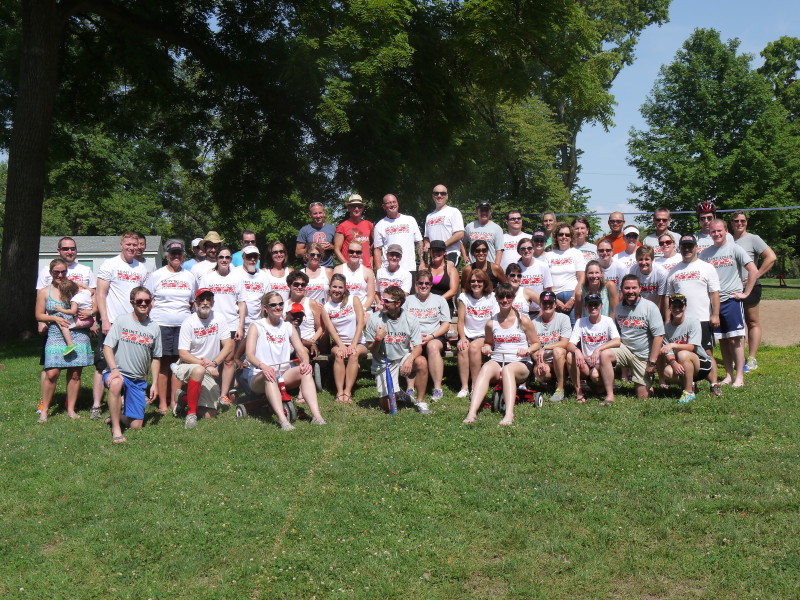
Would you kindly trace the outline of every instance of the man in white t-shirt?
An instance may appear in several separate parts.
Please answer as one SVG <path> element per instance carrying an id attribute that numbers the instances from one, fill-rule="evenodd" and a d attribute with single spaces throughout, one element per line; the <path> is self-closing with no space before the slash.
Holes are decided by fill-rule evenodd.
<path id="1" fill-rule="evenodd" d="M 491 263 L 496 262 L 496 255 L 498 251 L 502 250 L 503 244 L 503 232 L 499 225 L 498 225 L 491 220 L 492 212 L 491 204 L 487 201 L 482 201 L 478 203 L 476 210 L 477 219 L 466 225 L 464 235 L 461 246 L 461 255 L 467 265 L 475 260 L 471 252 L 471 247 L 473 243 L 479 240 L 486 242 L 488 249 L 487 262 Z"/>
<path id="2" fill-rule="evenodd" d="M 77 245 L 75 240 L 71 237 L 64 237 L 58 240 L 57 251 L 59 255 L 67 264 L 67 279 L 92 289 L 96 288 L 96 279 L 94 273 L 88 266 L 80 264 L 77 259 Z M 49 271 L 49 267 L 46 264 L 39 272 L 36 287 L 37 291 L 47 286 L 53 281 Z"/>
<path id="3" fill-rule="evenodd" d="M 220 389 L 216 379 L 220 377 L 220 365 L 230 356 L 234 349 L 234 342 L 230 335 L 230 329 L 223 319 L 216 318 L 213 313 L 214 295 L 210 289 L 202 288 L 197 290 L 195 298 L 195 313 L 182 323 L 179 341 L 179 361 L 173 365 L 173 372 L 180 381 L 187 384 L 185 396 L 180 399 L 176 406 L 174 413 L 177 417 L 185 404 L 188 408 L 185 424 L 186 429 L 196 427 L 198 407 L 202 408 L 203 415 L 207 418 L 216 416 Z"/>
<path id="4" fill-rule="evenodd" d="M 105 261 L 98 270 L 96 299 L 102 323 L 102 335 L 107 334 L 116 318 L 120 315 L 125 314 L 130 310 L 129 294 L 133 288 L 145 285 L 149 275 L 145 267 L 135 258 L 139 247 L 139 237 L 135 232 L 127 231 L 121 237 L 121 254 Z"/>
<path id="5" fill-rule="evenodd" d="M 459 244 L 464 236 L 464 223 L 462 214 L 458 209 L 447 205 L 448 197 L 448 189 L 443 185 L 439 184 L 433 188 L 433 199 L 436 207 L 434 211 L 427 215 L 425 220 L 424 241 L 424 251 L 429 252 L 431 240 L 441 240 L 446 244 L 447 259 L 457 265 L 459 254 Z"/>
<path id="6" fill-rule="evenodd" d="M 503 243 L 502 248 L 498 250 L 495 262 L 500 265 L 504 272 L 509 264 L 517 262 L 521 257 L 517 251 L 517 247 L 520 241 L 524 238 L 531 238 L 530 234 L 523 232 L 522 227 L 523 220 L 522 213 L 518 210 L 512 210 L 507 213 L 506 221 L 507 231 L 503 236 Z"/>
<path id="7" fill-rule="evenodd" d="M 376 294 L 381 295 L 379 294 L 392 286 L 400 287 L 407 295 L 411 292 L 412 282 L 412 277 L 410 272 L 400 266 L 403 255 L 403 248 L 398 244 L 390 244 L 386 249 L 386 256 L 388 263 L 388 267 L 379 267 L 375 275 L 376 283 Z"/>
<path id="8" fill-rule="evenodd" d="M 653 219 L 654 227 L 654 232 L 645 237 L 643 241 L 643 245 L 652 247 L 654 250 L 654 260 L 661 258 L 663 254 L 663 250 L 658 240 L 667 232 L 673 240 L 675 244 L 678 244 L 681 235 L 668 229 L 672 221 L 669 209 L 661 207 L 656 209 Z"/>
<path id="9" fill-rule="evenodd" d="M 388 268 L 388 261 L 384 249 L 395 243 L 409 251 L 403 254 L 399 267 L 413 273 L 417 271 L 412 248 L 416 248 L 416 252 L 419 258 L 420 268 L 424 268 L 422 234 L 416 221 L 412 216 L 401 214 L 399 210 L 399 202 L 396 196 L 392 194 L 388 194 L 383 197 L 382 203 L 386 216 L 375 224 L 373 232 L 373 240 L 374 248 L 373 265 L 377 269 L 381 266 Z"/>
<path id="10" fill-rule="evenodd" d="M 697 241 L 694 235 L 683 235 L 680 240 L 679 249 L 683 260 L 673 267 L 667 279 L 666 296 L 681 295 L 687 297 L 686 317 L 697 319 L 701 325 L 701 346 L 712 360 L 712 370 L 708 381 L 717 382 L 717 366 L 713 355 L 714 339 L 711 329 L 720 325 L 720 284 L 718 275 L 714 267 L 698 258 Z M 713 383 L 710 389 L 715 396 L 722 396 L 719 384 Z"/>

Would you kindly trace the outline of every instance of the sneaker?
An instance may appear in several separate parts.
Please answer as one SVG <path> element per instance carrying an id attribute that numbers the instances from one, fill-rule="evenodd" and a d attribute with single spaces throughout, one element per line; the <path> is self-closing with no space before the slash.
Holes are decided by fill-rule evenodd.
<path id="1" fill-rule="evenodd" d="M 67 345 L 65 349 L 63 353 L 64 358 L 76 350 L 76 345 L 72 344 L 74 345 Z"/>
<path id="2" fill-rule="evenodd" d="M 415 398 L 416 394 L 415 390 L 412 386 L 411 388 L 408 388 L 405 393 L 409 398 Z"/>
<path id="3" fill-rule="evenodd" d="M 180 390 L 177 395 L 176 401 L 173 407 L 173 417 L 179 418 L 187 407 L 184 399 L 186 394 L 183 390 Z"/>
<path id="4" fill-rule="evenodd" d="M 550 396 L 549 401 L 550 402 L 559 402 L 563 400 L 565 396 L 563 390 L 557 389 L 556 389 L 554 393 Z"/>
<path id="5" fill-rule="evenodd" d="M 221 396 L 219 399 L 219 404 L 225 406 L 229 407 L 232 403 L 229 397 L 227 396 Z"/>
<path id="6" fill-rule="evenodd" d="M 321 417 L 315 417 L 311 419 L 311 424 L 318 425 L 327 425 L 327 422 Z"/>
<path id="7" fill-rule="evenodd" d="M 404 403 L 414 404 L 413 396 L 411 396 L 405 391 L 401 390 L 395 393 L 395 404 Z"/>
<path id="8" fill-rule="evenodd" d="M 469 396 L 469 391 L 465 389 L 461 389 L 456 395 L 457 398 L 464 398 Z"/>
<path id="9" fill-rule="evenodd" d="M 93 420 L 99 420 L 101 417 L 101 408 L 99 407 L 92 407 L 90 410 L 90 419 Z"/>
<path id="10" fill-rule="evenodd" d="M 715 384 L 711 384 L 711 392 L 714 396 L 719 397 L 723 395 L 720 384 L 718 383 L 713 383 Z"/>
<path id="11" fill-rule="evenodd" d="M 690 393 L 685 391 L 684 390 L 681 396 L 678 401 L 680 403 L 688 403 L 694 401 L 696 397 L 694 393 Z"/>
<path id="12" fill-rule="evenodd" d="M 432 412 L 429 408 L 427 403 L 423 402 L 417 402 L 415 406 L 416 406 L 417 411 L 421 414 L 432 414 Z"/>
<path id="13" fill-rule="evenodd" d="M 194 412 L 193 414 L 190 414 L 186 417 L 184 425 L 186 429 L 190 429 L 196 427 L 197 423 L 197 416 Z"/>
<path id="14" fill-rule="evenodd" d="M 443 397 L 443 390 L 441 389 L 433 389 L 431 396 L 431 401 L 434 402 L 440 401 Z"/>
<path id="15" fill-rule="evenodd" d="M 758 365 L 756 357 L 749 357 L 747 360 L 742 372 L 746 373 L 754 371 L 758 369 Z"/>

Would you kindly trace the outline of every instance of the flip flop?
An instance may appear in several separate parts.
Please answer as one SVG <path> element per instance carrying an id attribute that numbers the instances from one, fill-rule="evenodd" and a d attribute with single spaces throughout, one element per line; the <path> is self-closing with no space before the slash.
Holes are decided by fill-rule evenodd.
<path id="1" fill-rule="evenodd" d="M 68 413 L 69 418 L 74 419 L 79 419 L 81 418 L 79 414 L 75 413 Z"/>
<path id="2" fill-rule="evenodd" d="M 44 423 L 48 421 L 48 417 L 46 416 L 42 417 L 41 417 L 36 421 L 39 423 Z"/>
<path id="3" fill-rule="evenodd" d="M 128 442 L 124 435 L 120 435 L 118 436 L 112 436 L 112 443 L 117 444 L 124 443 Z"/>
<path id="4" fill-rule="evenodd" d="M 585 397 L 578 397 L 577 399 L 577 403 L 584 404 L 587 402 Z"/>

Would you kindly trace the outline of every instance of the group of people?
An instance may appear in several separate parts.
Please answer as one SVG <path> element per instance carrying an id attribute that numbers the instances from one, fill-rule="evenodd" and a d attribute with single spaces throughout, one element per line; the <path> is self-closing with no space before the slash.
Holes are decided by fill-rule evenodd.
<path id="1" fill-rule="evenodd" d="M 655 376 L 663 387 L 677 379 L 683 387 L 682 403 L 695 399 L 695 382 L 706 377 L 717 395 L 722 385 L 742 386 L 744 372 L 757 368 L 759 280 L 775 263 L 775 255 L 760 237 L 748 233 L 745 213 L 732 213 L 733 237 L 709 201 L 698 205 L 699 233 L 682 236 L 669 230 L 669 210 L 655 211 L 653 233 L 640 242 L 638 229 L 617 212 L 608 217 L 611 233 L 591 244 L 590 222 L 582 217 L 564 223 L 548 212 L 533 233 L 523 232 L 523 216 L 518 210 L 506 213 L 506 231 L 493 221 L 491 204 L 479 202 L 475 219 L 465 225 L 461 211 L 448 204 L 448 188 L 437 184 L 432 193 L 434 207 L 421 228 L 414 218 L 400 213 L 398 197 L 388 193 L 381 202 L 386 216 L 374 225 L 364 218 L 365 201 L 355 193 L 346 201 L 347 217 L 336 227 L 326 222 L 325 206 L 316 201 L 309 206 L 310 222 L 298 231 L 294 254 L 305 266 L 292 269 L 285 244 L 273 240 L 262 255 L 253 230 L 242 231 L 241 248 L 234 252 L 214 230 L 192 241 L 192 260 L 179 239 L 164 244 L 165 265 L 157 269 L 143 260 L 145 237 L 130 231 L 121 236 L 121 254 L 105 262 L 96 274 L 78 263 L 75 239 L 66 236 L 59 241 L 59 255 L 39 277 L 36 316 L 44 328 L 42 392 L 39 421 L 45 422 L 61 368 L 67 370 L 67 414 L 74 418 L 82 367 L 96 366 L 91 418 L 99 418 L 104 388 L 108 389 L 109 419 L 113 441 L 125 442 L 124 427 L 142 427 L 147 402 L 157 403 L 160 414 L 184 412 L 187 429 L 231 403 L 234 387 L 265 394 L 283 429 L 294 429 L 281 408 L 283 388 L 297 386 L 315 424 L 323 424 L 310 362 L 323 353 L 330 357 L 338 402 L 351 402 L 361 360 L 369 351 L 381 405 L 388 410 L 394 401 L 411 402 L 422 415 L 431 412 L 425 396 L 431 379 L 431 402 L 443 398 L 444 354 L 454 344 L 460 381 L 459 398 L 471 397 L 466 423 L 474 422 L 490 385 L 501 385 L 507 402 L 502 424 L 513 423 L 516 387 L 530 378 L 555 386 L 550 401 L 564 400 L 567 377 L 572 381 L 578 402 L 586 402 L 584 379 L 602 395 L 604 405 L 614 402 L 615 373 L 632 380 L 640 399 L 652 395 Z M 719 382 L 712 352 L 719 339 L 726 376 Z M 93 354 L 89 332 L 97 329 L 98 345 Z M 747 328 L 750 356 L 745 361 L 743 338 Z M 152 386 L 147 390 L 148 371 L 152 372 Z"/>

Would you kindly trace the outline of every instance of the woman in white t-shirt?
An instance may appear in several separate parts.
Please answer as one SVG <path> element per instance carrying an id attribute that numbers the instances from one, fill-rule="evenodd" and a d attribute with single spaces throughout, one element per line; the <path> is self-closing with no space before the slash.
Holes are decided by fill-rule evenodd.
<path id="1" fill-rule="evenodd" d="M 282 429 L 287 431 L 295 429 L 285 414 L 282 405 L 282 395 L 278 380 L 282 378 L 284 385 L 289 388 L 298 386 L 312 415 L 312 424 L 326 424 L 320 412 L 308 352 L 302 343 L 295 327 L 283 318 L 284 310 L 284 299 L 278 291 L 272 291 L 265 294 L 262 300 L 263 318 L 253 322 L 248 331 L 246 343 L 246 357 L 251 366 L 243 374 L 249 385 L 250 390 L 256 394 L 265 394 L 273 411 L 277 415 Z M 290 356 L 293 347 L 300 362 L 299 366 L 291 367 Z"/>
<path id="2" fill-rule="evenodd" d="M 323 306 L 321 313 L 323 323 L 333 342 L 332 355 L 334 359 L 333 374 L 337 391 L 336 402 L 352 403 L 352 391 L 358 376 L 360 358 L 368 353 L 364 340 L 363 331 L 365 323 L 364 310 L 358 297 L 348 292 L 344 275 L 335 273 L 331 279 L 328 299 Z"/>
<path id="3" fill-rule="evenodd" d="M 568 223 L 560 222 L 555 227 L 553 250 L 546 253 L 546 259 L 550 268 L 551 276 L 553 283 L 553 290 L 556 294 L 557 300 L 556 306 L 558 311 L 569 315 L 572 327 L 575 322 L 574 307 L 576 299 L 574 297 L 579 291 L 585 280 L 585 262 L 582 252 L 572 247 L 574 235 L 574 230 Z"/>
<path id="4" fill-rule="evenodd" d="M 167 264 L 154 272 L 148 279 L 145 286 L 153 295 L 153 307 L 149 317 L 159 325 L 161 332 L 162 354 L 158 376 L 159 412 L 164 415 L 175 406 L 174 392 L 180 390 L 181 382 L 171 374 L 171 365 L 179 359 L 178 347 L 181 325 L 185 319 L 190 316 L 192 303 L 197 289 L 197 282 L 195 277 L 190 271 L 183 268 L 185 257 L 185 249 L 181 241 L 171 240 L 164 245 Z"/>
<path id="5" fill-rule="evenodd" d="M 328 292 L 330 279 L 334 270 L 330 267 L 324 267 L 320 265 L 324 252 L 318 243 L 313 242 L 307 246 L 305 252 L 306 266 L 302 271 L 308 276 L 309 281 L 306 287 L 305 295 L 309 298 L 318 302 L 321 304 L 325 302 Z"/>
<path id="6" fill-rule="evenodd" d="M 287 266 L 288 259 L 285 247 L 280 241 L 274 241 L 268 247 L 266 256 L 264 258 L 265 265 L 263 269 L 266 273 L 268 282 L 267 289 L 274 291 L 278 291 L 286 301 L 289 296 L 289 287 L 286 281 L 287 274 L 294 269 Z"/>
<path id="7" fill-rule="evenodd" d="M 663 253 L 655 259 L 654 263 L 665 269 L 668 273 L 672 271 L 678 263 L 683 260 L 682 256 L 677 252 L 677 246 L 671 235 L 667 231 L 658 238 L 658 243 Z"/>
<path id="8" fill-rule="evenodd" d="M 470 294 L 462 293 L 458 296 L 458 319 L 457 326 L 459 339 L 457 361 L 461 385 L 461 389 L 456 396 L 461 398 L 469 396 L 469 381 L 475 382 L 481 367 L 482 358 L 481 351 L 484 340 L 486 322 L 491 318 L 494 302 L 493 288 L 488 275 L 483 270 L 475 270 L 469 278 Z"/>
<path id="9" fill-rule="evenodd" d="M 495 292 L 496 300 L 499 310 L 484 326 L 484 341 L 482 347 L 482 353 L 492 358 L 482 366 L 473 387 L 471 401 L 468 413 L 463 422 L 469 424 L 476 420 L 477 413 L 484 401 L 490 384 L 502 382 L 506 410 L 504 417 L 498 425 L 511 425 L 513 421 L 517 386 L 527 380 L 531 373 L 533 364 L 530 356 L 540 348 L 539 339 L 533 324 L 528 316 L 520 313 L 512 305 L 515 293 L 512 286 L 507 283 L 500 283 Z"/>

